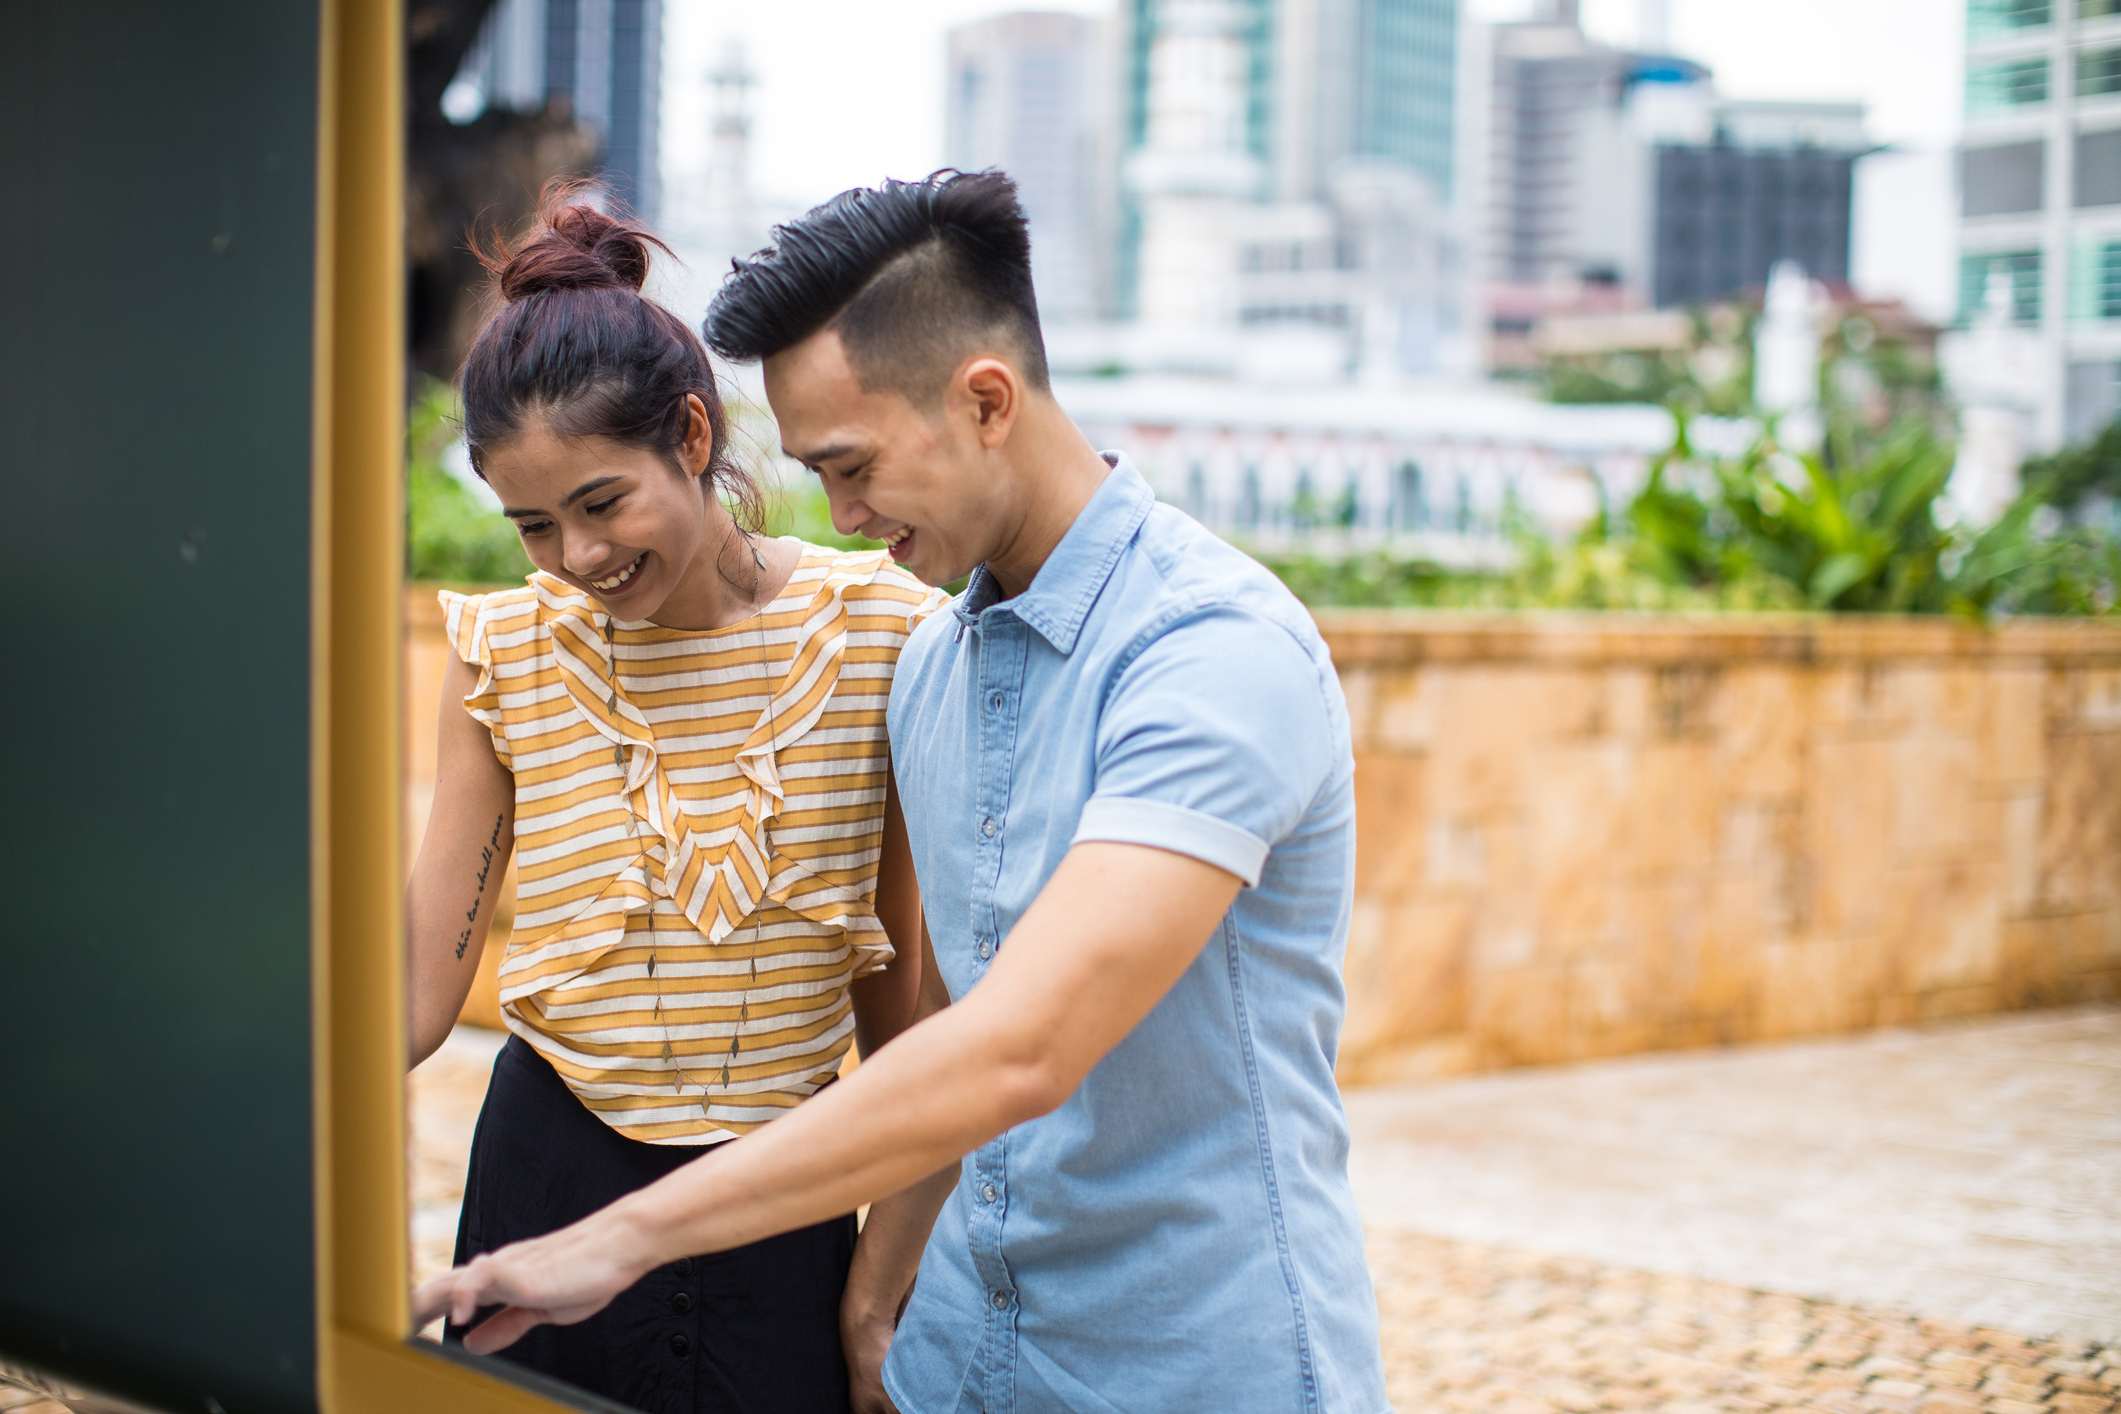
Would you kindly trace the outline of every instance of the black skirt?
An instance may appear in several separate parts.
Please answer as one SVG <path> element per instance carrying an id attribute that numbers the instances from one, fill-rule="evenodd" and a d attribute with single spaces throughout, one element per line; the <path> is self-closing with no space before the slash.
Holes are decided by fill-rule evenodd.
<path id="1" fill-rule="evenodd" d="M 654 1270 L 600 1313 L 574 1326 L 539 1326 L 498 1356 L 652 1414 L 846 1414 L 849 1399 L 837 1317 L 857 1232 L 852 1214 L 731 1251 L 681 1260 Z M 547 1062 L 519 1037 L 511 1036 L 499 1054 L 474 1136 L 455 1255 L 459 1266 L 482 1252 L 561 1228 L 697 1159 L 712 1163 L 719 1147 L 651 1145 L 623 1137 L 584 1107 Z M 465 1328 L 451 1326 L 445 1338 L 460 1342 Z"/>

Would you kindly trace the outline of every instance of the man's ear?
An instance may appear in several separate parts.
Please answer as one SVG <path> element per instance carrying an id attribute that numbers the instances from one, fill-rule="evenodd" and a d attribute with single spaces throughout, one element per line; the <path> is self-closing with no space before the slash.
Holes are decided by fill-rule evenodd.
<path id="1" fill-rule="evenodd" d="M 1003 359 L 982 355 L 971 360 L 960 370 L 952 391 L 961 397 L 975 424 L 980 444 L 991 451 L 1005 442 L 1022 407 L 1023 387 L 1019 373 Z"/>

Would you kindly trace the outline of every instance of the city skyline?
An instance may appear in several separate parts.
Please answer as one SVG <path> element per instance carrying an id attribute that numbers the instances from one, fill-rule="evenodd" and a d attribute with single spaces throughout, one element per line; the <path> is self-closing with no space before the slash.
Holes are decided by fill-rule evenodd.
<path id="1" fill-rule="evenodd" d="M 677 181 L 705 163 L 710 100 L 705 75 L 726 37 L 743 37 L 758 75 L 752 183 L 762 197 L 798 209 L 845 187 L 891 176 L 917 176 L 945 163 L 946 33 L 951 27 L 1024 7 L 1094 16 L 1112 14 L 1111 0 L 1059 0 L 1033 8 L 976 0 L 905 0 L 885 11 L 849 0 L 820 0 L 763 10 L 724 0 L 674 0 L 666 33 L 663 145 L 666 179 Z M 1950 317 L 1956 282 L 1949 147 L 1959 131 L 1964 14 L 1960 0 L 1790 0 L 1770 14 L 1708 0 L 1667 0 L 1669 47 L 1714 69 L 1719 91 L 1732 98 L 1856 99 L 1865 103 L 1873 137 L 1897 148 L 1859 166 L 1853 271 L 1858 284 L 1879 295 L 1903 297 L 1932 318 Z M 1596 38 L 1631 46 L 1641 39 L 1641 0 L 1582 0 L 1584 27 Z M 1491 21 L 1521 16 L 1531 0 L 1468 0 L 1470 14 Z M 820 47 L 818 33 L 831 32 L 840 42 Z M 1900 56 L 1888 66 L 1875 62 L 1881 52 Z"/>

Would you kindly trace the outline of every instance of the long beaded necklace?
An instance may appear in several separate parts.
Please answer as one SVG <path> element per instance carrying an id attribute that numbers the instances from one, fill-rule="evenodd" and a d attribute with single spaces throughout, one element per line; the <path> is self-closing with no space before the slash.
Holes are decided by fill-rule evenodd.
<path id="1" fill-rule="evenodd" d="M 761 940 L 758 905 L 751 910 L 751 930 L 747 980 L 740 998 L 739 1013 L 719 1073 L 712 1083 L 703 1083 L 697 1102 L 703 1114 L 711 1114 L 714 1089 L 729 1090 L 731 1065 L 740 1053 L 742 1033 L 748 1021 L 749 998 L 758 983 L 757 964 Z M 765 605 L 759 603 L 765 567 L 762 551 L 749 535 L 740 531 L 753 560 L 754 578 L 749 601 L 756 608 L 755 627 L 762 672 L 762 686 L 767 696 L 770 748 L 776 758 L 778 750 L 777 708 L 764 622 Z M 652 941 L 645 971 L 656 984 L 655 1017 L 664 1032 L 660 1059 L 673 1070 L 673 1092 L 682 1098 L 689 1080 L 682 1065 L 677 1064 L 669 1021 L 664 1013 L 662 981 L 657 972 L 658 950 Z M 616 713 L 617 693 L 616 678 L 617 656 L 616 634 L 608 611 L 606 616 L 608 709 Z M 614 744 L 614 763 L 624 770 L 624 747 Z M 629 826 L 637 838 L 639 820 L 629 805 Z M 651 924 L 651 940 L 657 935 Z"/>

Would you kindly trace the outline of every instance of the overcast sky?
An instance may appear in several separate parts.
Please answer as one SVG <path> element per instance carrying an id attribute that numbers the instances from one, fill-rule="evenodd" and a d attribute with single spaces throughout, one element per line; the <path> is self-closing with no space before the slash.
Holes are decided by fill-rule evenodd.
<path id="1" fill-rule="evenodd" d="M 1106 13 L 1112 0 L 1051 0 L 1039 5 L 998 4 L 993 0 L 742 0 L 666 0 L 664 141 L 667 171 L 675 178 L 703 163 L 708 115 L 707 73 L 726 37 L 742 37 L 761 81 L 754 97 L 753 179 L 762 195 L 805 206 L 849 185 L 925 173 L 942 164 L 944 35 L 950 26 L 1015 7 Z M 1961 89 L 1963 0 L 1668 0 L 1670 48 L 1711 66 L 1721 90 L 1731 96 L 1863 100 L 1869 107 L 1872 135 L 1899 150 L 1868 161 L 1859 188 L 1855 261 L 1858 286 L 1915 299 L 1934 316 L 1948 312 L 1953 258 L 1947 148 L 1956 139 Z M 1642 37 L 1641 0 L 1581 0 L 1586 29 L 1614 43 L 1634 44 Z M 1513 18 L 1529 10 L 1531 0 L 1468 0 L 1481 18 Z"/>

